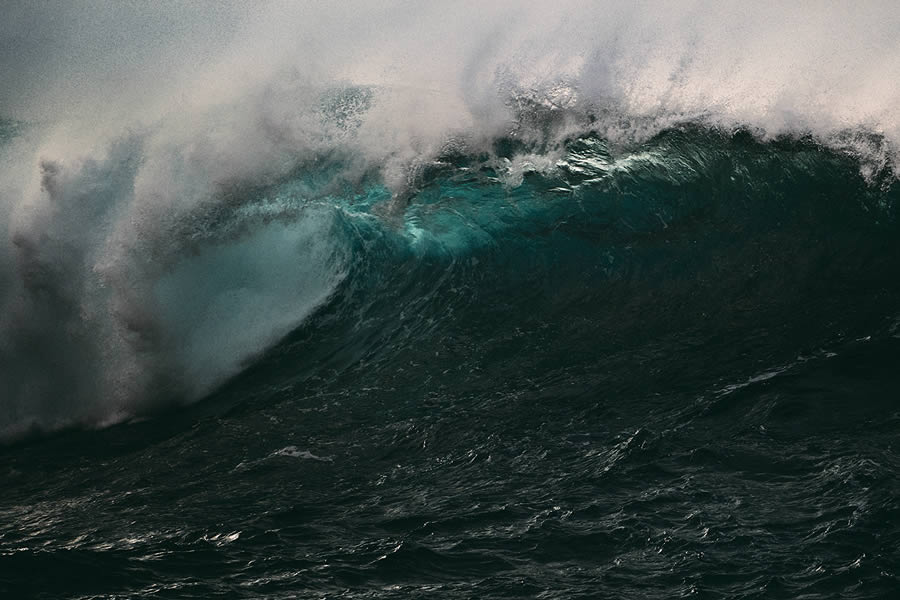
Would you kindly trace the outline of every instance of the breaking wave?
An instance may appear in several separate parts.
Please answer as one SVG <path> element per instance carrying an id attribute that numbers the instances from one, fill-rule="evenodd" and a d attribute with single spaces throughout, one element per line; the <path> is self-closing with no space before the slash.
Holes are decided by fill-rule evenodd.
<path id="1" fill-rule="evenodd" d="M 19 69 L 4 58 L 0 70 L 16 82 L 0 94 L 6 119 L 0 126 L 0 211 L 8 225 L 0 253 L 0 436 L 13 439 L 31 431 L 109 424 L 202 398 L 277 348 L 293 348 L 290 335 L 327 314 L 343 323 L 341 348 L 358 359 L 396 351 L 387 341 L 417 312 L 415 332 L 488 305 L 522 311 L 576 304 L 598 336 L 624 340 L 637 331 L 662 336 L 677 325 L 746 336 L 753 317 L 767 324 L 799 311 L 822 319 L 791 347 L 816 347 L 839 331 L 862 331 L 872 310 L 886 323 L 895 316 L 897 206 L 900 129 L 900 52 L 893 40 L 900 16 L 889 2 L 864 12 L 833 6 L 810 12 L 773 6 L 778 18 L 731 7 L 675 11 L 661 6 L 653 18 L 625 7 L 572 4 L 555 12 L 499 2 L 473 23 L 467 11 L 405 6 L 327 13 L 306 5 L 223 5 L 212 15 L 147 10 L 140 23 L 118 10 L 71 15 L 88 33 L 50 49 L 26 45 Z M 114 27 L 125 36 L 147 26 L 162 40 L 141 37 L 118 59 L 98 50 L 104 32 Z M 4 35 L 18 27 L 45 27 L 40 6 L 12 8 Z M 370 24 L 391 21 L 408 35 L 388 40 Z M 716 327 L 696 325 L 698 315 L 719 315 Z M 291 353 L 299 370 L 321 364 Z M 838 289 L 859 304 L 834 301 Z"/>

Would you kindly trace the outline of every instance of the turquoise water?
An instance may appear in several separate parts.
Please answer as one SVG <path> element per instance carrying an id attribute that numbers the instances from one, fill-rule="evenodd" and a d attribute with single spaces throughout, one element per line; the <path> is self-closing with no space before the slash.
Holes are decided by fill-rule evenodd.
<path id="1" fill-rule="evenodd" d="M 338 153 L 299 165 L 283 177 L 224 190 L 219 201 L 178 225 L 176 240 L 144 292 L 156 308 L 153 320 L 126 313 L 131 346 L 155 360 L 150 397 L 124 422 L 98 429 L 89 410 L 67 422 L 66 387 L 95 391 L 75 366 L 24 432 L 31 409 L 8 401 L 3 425 L 16 432 L 0 452 L 0 595 L 12 598 L 434 598 L 891 598 L 900 592 L 900 456 L 897 451 L 900 338 L 900 191 L 890 170 L 866 171 L 860 159 L 800 137 L 762 141 L 745 131 L 682 123 L 640 144 L 618 145 L 589 130 L 550 148 L 502 138 L 484 155 L 449 149 L 414 172 L 402 194 L 391 190 L 373 169 L 350 181 L 337 177 L 354 158 Z M 44 369 L 89 347 L 87 333 L 71 326 L 70 277 L 55 277 L 46 245 L 18 243 L 26 292 L 50 322 L 70 326 L 68 338 L 32 328 L 3 348 L 6 394 L 23 394 L 18 370 Z M 112 160 L 82 178 L 107 183 L 126 161 Z M 102 198 L 106 184 L 90 184 L 91 198 Z M 105 222 L 106 204 L 97 199 L 97 222 Z"/>

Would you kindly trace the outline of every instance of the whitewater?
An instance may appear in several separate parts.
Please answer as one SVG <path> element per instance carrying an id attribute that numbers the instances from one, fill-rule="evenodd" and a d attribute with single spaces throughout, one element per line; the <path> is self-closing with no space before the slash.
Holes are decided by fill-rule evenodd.
<path id="1" fill-rule="evenodd" d="M 900 11 L 895 4 L 678 2 L 651 5 L 612 2 L 376 3 L 13 3 L 3 6 L 0 26 L 0 401 L 0 593 L 16 597 L 536 597 L 887 598 L 898 592 L 897 361 L 900 357 Z"/>

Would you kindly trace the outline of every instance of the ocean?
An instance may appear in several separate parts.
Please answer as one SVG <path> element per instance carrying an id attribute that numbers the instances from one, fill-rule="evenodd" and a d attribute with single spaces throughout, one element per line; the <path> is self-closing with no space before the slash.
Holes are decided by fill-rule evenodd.
<path id="1" fill-rule="evenodd" d="M 780 10 L 781 27 L 766 10 L 677 3 L 662 8 L 575 4 L 549 16 L 537 6 L 499 3 L 473 26 L 468 3 L 449 9 L 392 5 L 327 10 L 315 4 L 107 5 L 86 2 L 76 6 L 12 4 L 3 47 L 23 49 L 16 59 L 0 59 L 13 84 L 0 100 L 0 420 L 0 598 L 684 598 L 889 599 L 900 594 L 900 182 L 899 48 L 900 12 L 889 3 Z"/>

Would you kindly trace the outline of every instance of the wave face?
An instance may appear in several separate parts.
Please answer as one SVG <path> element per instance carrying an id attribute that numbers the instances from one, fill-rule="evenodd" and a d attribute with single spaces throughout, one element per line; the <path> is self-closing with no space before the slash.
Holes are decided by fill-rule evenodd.
<path id="1" fill-rule="evenodd" d="M 299 4 L 46 7 L 14 2 L 0 31 L 3 47 L 18 48 L 15 60 L 0 52 L 0 180 L 0 416 L 0 564 L 0 595 L 49 597 L 240 596 L 493 597 L 888 597 L 900 591 L 895 447 L 900 327 L 900 117 L 900 13 L 891 3 L 790 9 L 687 4 L 647 8 L 572 2 L 557 10 L 504 2 L 446 8 L 397 4 L 342 9 Z M 36 583 L 30 574 L 50 569 L 61 578 Z"/>
<path id="2" fill-rule="evenodd" d="M 217 183 L 211 196 L 189 206 L 139 203 L 147 140 L 133 137 L 117 142 L 102 159 L 88 159 L 71 168 L 45 159 L 40 165 L 40 203 L 13 221 L 4 313 L 4 432 L 13 439 L 31 430 L 113 422 L 144 415 L 168 404 L 195 401 L 220 386 L 320 310 L 334 311 L 364 339 L 390 337 L 411 306 L 431 306 L 416 318 L 448 327 L 456 314 L 479 323 L 485 310 L 555 314 L 563 306 L 605 308 L 596 333 L 630 340 L 629 327 L 639 326 L 657 334 L 712 313 L 718 336 L 749 313 L 759 329 L 770 329 L 800 311 L 830 325 L 787 346 L 794 352 L 825 343 L 833 324 L 816 311 L 834 298 L 863 296 L 838 322 L 870 314 L 873 290 L 892 289 L 896 230 L 897 187 L 890 169 L 865 173 L 859 161 L 810 140 L 759 141 L 745 130 L 725 132 L 702 125 L 676 125 L 637 145 L 619 148 L 595 131 L 564 137 L 580 117 L 531 106 L 518 119 L 529 134 L 494 139 L 490 151 L 473 155 L 463 143 L 449 143 L 431 159 L 409 166 L 402 186 L 388 186 L 383 173 L 346 148 L 317 155 L 266 181 Z M 354 89 L 337 91 L 339 105 L 364 105 L 371 91 Z M 623 320 L 618 312 L 623 302 L 642 316 Z M 875 313 L 889 319 L 890 304 Z M 485 307 L 469 303 L 482 295 Z M 174 179 L 173 187 L 194 185 Z M 424 337 L 415 327 L 407 335 Z"/>

